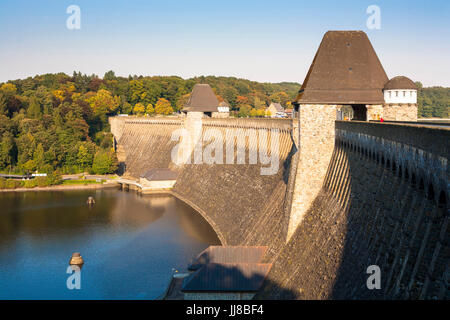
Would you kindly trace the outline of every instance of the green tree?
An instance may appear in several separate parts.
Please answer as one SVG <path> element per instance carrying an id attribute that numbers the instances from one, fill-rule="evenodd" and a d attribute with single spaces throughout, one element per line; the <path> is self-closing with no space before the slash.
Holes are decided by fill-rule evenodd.
<path id="1" fill-rule="evenodd" d="M 92 172 L 96 174 L 106 174 L 115 172 L 117 170 L 118 166 L 116 155 L 111 151 L 103 150 L 99 150 L 95 155 L 92 166 Z"/>
<path id="2" fill-rule="evenodd" d="M 33 97 L 30 99 L 30 103 L 27 112 L 28 117 L 32 118 L 37 119 L 41 118 L 42 114 L 41 111 L 41 107 L 39 103 L 37 98 Z"/>
<path id="3" fill-rule="evenodd" d="M 104 75 L 103 80 L 115 80 L 116 78 L 114 71 L 111 70 L 107 72 Z"/>
<path id="4" fill-rule="evenodd" d="M 12 166 L 14 158 L 14 142 L 12 133 L 8 132 L 7 132 L 5 133 L 4 133 L 1 139 L 0 146 L 0 169 L 5 169 Z"/>
<path id="5" fill-rule="evenodd" d="M 77 157 L 77 162 L 79 166 L 83 169 L 90 167 L 92 165 L 92 161 L 93 159 L 92 155 L 89 151 L 84 145 L 80 145 L 78 150 Z"/>
<path id="6" fill-rule="evenodd" d="M 46 164 L 45 162 L 44 153 L 44 149 L 42 145 L 42 143 L 39 143 L 34 152 L 33 159 L 33 161 L 35 165 L 37 170 L 40 170 L 44 168 Z"/>
<path id="7" fill-rule="evenodd" d="M 238 117 L 248 117 L 250 114 L 251 106 L 247 104 L 244 104 L 240 106 L 238 114 Z"/>

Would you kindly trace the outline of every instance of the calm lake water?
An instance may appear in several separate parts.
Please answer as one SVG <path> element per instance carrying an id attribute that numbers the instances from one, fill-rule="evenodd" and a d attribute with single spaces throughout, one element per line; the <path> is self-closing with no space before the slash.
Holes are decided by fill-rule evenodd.
<path id="1" fill-rule="evenodd" d="M 31 192 L 19 193 L 0 193 L 0 299 L 155 299 L 166 289 L 173 268 L 183 272 L 191 259 L 211 244 L 219 244 L 219 240 L 207 222 L 191 208 L 172 196 L 140 196 L 132 192 L 124 192 L 116 190 L 90 190 L 84 191 Z M 66 281 L 71 275 L 67 273 L 68 263 L 73 252 L 80 252 L 85 262 L 81 271 L 81 290 L 67 290 Z M 96 199 L 96 204 L 90 209 L 85 202 L 90 195 Z"/>

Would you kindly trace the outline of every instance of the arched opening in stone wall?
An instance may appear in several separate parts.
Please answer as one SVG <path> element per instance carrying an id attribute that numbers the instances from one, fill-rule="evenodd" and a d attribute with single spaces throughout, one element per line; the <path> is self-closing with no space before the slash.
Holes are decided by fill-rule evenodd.
<path id="1" fill-rule="evenodd" d="M 413 186 L 414 188 L 416 184 L 416 177 L 415 173 L 412 173 L 411 183 Z"/>
<path id="2" fill-rule="evenodd" d="M 419 184 L 419 190 L 424 190 L 424 183 L 423 178 L 421 178 Z"/>
<path id="3" fill-rule="evenodd" d="M 434 191 L 433 184 L 432 186 L 431 182 L 428 188 L 427 197 L 429 200 L 433 200 L 435 196 Z"/>
<path id="4" fill-rule="evenodd" d="M 351 106 L 354 112 L 353 113 L 353 119 L 351 120 L 363 121 L 367 121 L 367 108 L 365 105 L 361 104 L 353 104 Z"/>
<path id="5" fill-rule="evenodd" d="M 405 167 L 405 171 L 404 175 L 405 179 L 409 179 L 409 174 L 408 167 Z"/>
<path id="6" fill-rule="evenodd" d="M 444 214 L 447 207 L 447 201 L 446 196 L 443 190 L 442 190 L 439 195 L 438 203 L 438 207 L 439 209 L 444 211 Z"/>

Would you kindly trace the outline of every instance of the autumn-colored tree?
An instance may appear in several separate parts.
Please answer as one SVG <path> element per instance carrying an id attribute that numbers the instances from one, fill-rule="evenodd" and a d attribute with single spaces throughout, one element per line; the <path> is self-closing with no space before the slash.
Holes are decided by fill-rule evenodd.
<path id="1" fill-rule="evenodd" d="M 59 103 L 60 103 L 64 100 L 65 96 L 65 92 L 63 90 L 57 89 L 59 90 L 54 90 L 52 93 L 54 97 L 57 101 Z"/>
<path id="2" fill-rule="evenodd" d="M 248 97 L 242 96 L 237 96 L 236 101 L 238 105 L 244 104 L 248 104 Z"/>
<path id="3" fill-rule="evenodd" d="M 143 115 L 145 112 L 145 106 L 141 103 L 137 103 L 133 108 L 133 114 L 139 115 Z"/>
<path id="4" fill-rule="evenodd" d="M 106 115 L 116 111 L 118 107 L 121 99 L 117 96 L 112 96 L 108 90 L 100 89 L 95 95 L 91 97 L 87 100 L 93 111 L 96 116 L 100 116 L 106 118 Z"/>
<path id="5" fill-rule="evenodd" d="M 277 92 L 273 94 L 269 97 L 272 102 L 276 102 L 281 104 L 282 106 L 286 106 L 286 105 L 291 99 L 287 93 L 283 91 L 279 92 Z"/>
<path id="6" fill-rule="evenodd" d="M 253 108 L 252 108 L 249 113 L 250 116 L 252 117 L 256 117 L 257 115 L 257 109 Z"/>
<path id="7" fill-rule="evenodd" d="M 17 87 L 14 84 L 10 83 L 5 83 L 0 87 L 0 91 L 8 98 L 15 95 L 17 91 Z"/>
<path id="8" fill-rule="evenodd" d="M 178 110 L 179 110 L 183 109 L 186 104 L 187 104 L 188 100 L 189 100 L 190 94 L 184 94 L 186 95 L 182 95 L 177 101 L 176 105 Z"/>
<path id="9" fill-rule="evenodd" d="M 174 112 L 172 107 L 169 101 L 163 98 L 159 98 L 155 106 L 155 112 L 158 114 L 168 115 L 173 113 Z"/>
<path id="10" fill-rule="evenodd" d="M 265 109 L 257 109 L 256 116 L 259 117 L 264 117 L 266 112 L 265 113 Z"/>
<path id="11" fill-rule="evenodd" d="M 146 108 L 145 111 L 148 114 L 153 115 L 155 113 L 155 109 L 152 104 L 149 103 Z"/>
<path id="12" fill-rule="evenodd" d="M 88 86 L 88 88 L 92 91 L 98 91 L 100 87 L 103 82 L 103 80 L 95 76 L 96 77 L 93 77 Z"/>

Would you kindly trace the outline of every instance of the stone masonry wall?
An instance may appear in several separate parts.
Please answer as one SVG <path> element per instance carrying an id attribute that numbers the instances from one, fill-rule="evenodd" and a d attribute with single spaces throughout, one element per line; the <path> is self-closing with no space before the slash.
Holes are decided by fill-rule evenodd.
<path id="1" fill-rule="evenodd" d="M 417 121 L 417 104 L 402 104 L 398 105 L 390 104 L 385 104 L 383 108 L 383 116 L 384 120 L 395 121 Z"/>
<path id="2" fill-rule="evenodd" d="M 299 110 L 298 128 L 299 134 L 299 163 L 297 168 L 288 233 L 288 238 L 292 235 L 321 189 L 334 147 L 335 124 L 337 105 L 300 105 Z"/>

